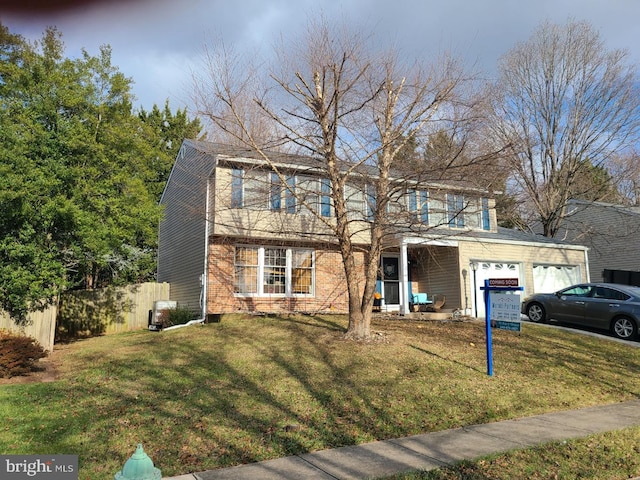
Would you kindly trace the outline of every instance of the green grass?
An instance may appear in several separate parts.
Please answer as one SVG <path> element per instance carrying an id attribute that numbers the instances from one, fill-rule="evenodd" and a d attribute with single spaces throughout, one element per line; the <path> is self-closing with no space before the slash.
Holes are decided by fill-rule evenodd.
<path id="1" fill-rule="evenodd" d="M 640 476 L 640 427 L 634 427 L 591 436 L 581 439 L 549 443 L 528 449 L 519 450 L 498 455 L 493 455 L 472 461 L 465 461 L 453 466 L 426 472 L 419 472 L 389 477 L 388 480 L 510 480 L 518 479 L 539 480 L 555 479 L 564 480 L 606 480 L 634 478 Z"/>
<path id="2" fill-rule="evenodd" d="M 405 320 L 374 321 L 375 341 L 365 344 L 353 343 L 341 337 L 347 322 L 344 317 L 236 317 L 224 317 L 221 323 L 190 327 L 160 333 L 141 331 L 89 339 L 59 347 L 64 356 L 59 380 L 53 383 L 0 385 L 0 451 L 5 454 L 79 454 L 81 480 L 112 479 L 140 442 L 165 477 L 312 451 L 548 412 L 635 399 L 640 391 L 640 348 L 525 323 L 522 334 L 494 330 L 494 376 L 487 376 L 483 324 L 466 322 L 424 322 Z M 414 477 L 419 478 L 518 478 L 491 476 Z M 484 462 L 502 462 L 499 457 Z"/>

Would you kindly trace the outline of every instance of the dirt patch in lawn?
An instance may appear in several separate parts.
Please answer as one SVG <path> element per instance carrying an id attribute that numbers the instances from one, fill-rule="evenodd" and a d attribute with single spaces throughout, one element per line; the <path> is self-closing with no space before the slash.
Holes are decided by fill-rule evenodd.
<path id="1" fill-rule="evenodd" d="M 15 384 L 23 384 L 47 382 L 52 382 L 58 379 L 60 367 L 64 355 L 65 345 L 59 346 L 61 347 L 56 346 L 53 351 L 49 353 L 46 357 L 40 359 L 36 365 L 36 370 L 26 375 L 15 376 L 10 378 L 0 378 L 0 385 Z"/>

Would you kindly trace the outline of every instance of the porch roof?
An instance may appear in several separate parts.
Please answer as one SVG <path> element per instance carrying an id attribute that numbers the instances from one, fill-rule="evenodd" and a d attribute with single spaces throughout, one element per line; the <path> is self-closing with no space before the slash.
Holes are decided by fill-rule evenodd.
<path id="1" fill-rule="evenodd" d="M 446 228 L 441 229 L 435 228 L 430 230 L 424 234 L 406 234 L 397 236 L 396 240 L 400 243 L 407 245 L 420 245 L 443 246 L 457 247 L 460 242 L 479 242 L 513 244 L 517 244 L 547 248 L 557 248 L 573 250 L 589 250 L 586 246 L 572 243 L 553 238 L 545 237 L 541 235 L 529 233 L 513 229 L 498 227 L 498 232 L 483 231 L 457 231 Z"/>

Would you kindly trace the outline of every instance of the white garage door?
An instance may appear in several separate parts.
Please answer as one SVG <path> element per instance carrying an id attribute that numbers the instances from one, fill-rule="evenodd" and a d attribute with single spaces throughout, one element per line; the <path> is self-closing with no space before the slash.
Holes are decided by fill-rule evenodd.
<path id="1" fill-rule="evenodd" d="M 515 278 L 519 279 L 519 285 L 523 285 L 520 275 L 520 264 L 511 262 L 479 262 L 477 271 L 475 272 L 476 284 L 476 294 L 477 317 L 484 318 L 485 314 L 484 291 L 479 288 L 484 287 L 484 281 L 488 279 Z"/>
<path id="2" fill-rule="evenodd" d="M 533 264 L 534 293 L 551 293 L 566 287 L 580 282 L 580 271 L 578 266 L 562 265 L 537 265 Z"/>

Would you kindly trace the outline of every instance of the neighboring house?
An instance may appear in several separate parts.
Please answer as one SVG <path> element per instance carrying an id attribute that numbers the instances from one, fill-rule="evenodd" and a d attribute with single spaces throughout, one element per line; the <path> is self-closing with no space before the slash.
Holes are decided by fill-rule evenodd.
<path id="1" fill-rule="evenodd" d="M 604 277 L 604 270 L 631 272 L 640 272 L 640 244 L 638 240 L 640 233 L 640 207 L 632 207 L 608 203 L 577 200 L 570 200 L 566 212 L 566 217 L 556 238 L 589 247 L 589 270 L 594 281 L 611 280 Z M 628 283 L 620 278 L 620 283 Z"/>
<path id="2" fill-rule="evenodd" d="M 184 140 L 161 200 L 165 213 L 159 232 L 158 281 L 171 283 L 171 296 L 180 306 L 201 311 L 204 318 L 232 312 L 274 312 L 345 313 L 349 310 L 341 255 L 336 240 L 327 225 L 336 220 L 328 181 L 321 176 L 316 158 L 279 154 L 270 158 L 281 174 L 277 175 L 255 152 L 217 144 Z M 517 278 L 525 294 L 553 290 L 572 283 L 589 280 L 586 248 L 552 239 L 497 227 L 493 198 L 486 191 L 436 183 L 406 188 L 395 195 L 389 208 L 395 217 L 413 218 L 410 228 L 399 224 L 397 233 L 386 238 L 380 261 L 378 289 L 382 296 L 382 310 L 409 313 L 412 293 L 440 294 L 446 297 L 445 308 L 462 310 L 477 316 L 484 316 L 484 303 L 481 288 L 487 278 Z M 369 206 L 373 200 L 365 177 L 352 177 L 345 194 L 355 225 L 362 227 L 352 241 L 366 246 L 368 239 Z"/>

